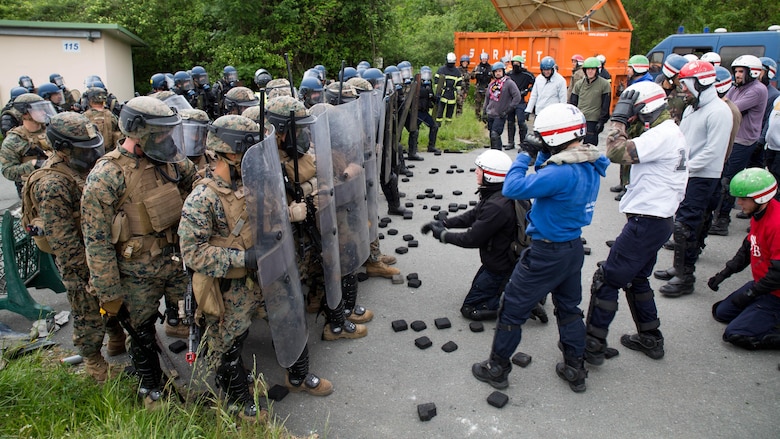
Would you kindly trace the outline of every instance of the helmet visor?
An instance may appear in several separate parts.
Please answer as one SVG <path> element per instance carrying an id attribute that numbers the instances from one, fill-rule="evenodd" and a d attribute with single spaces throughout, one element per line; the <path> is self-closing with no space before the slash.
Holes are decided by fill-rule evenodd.
<path id="1" fill-rule="evenodd" d="M 395 71 L 391 73 L 393 81 L 394 84 L 398 85 L 402 84 L 402 76 L 400 71 Z"/>
<path id="2" fill-rule="evenodd" d="M 19 82 L 20 86 L 28 89 L 32 89 L 33 88 L 33 84 L 32 80 L 28 77 L 23 77 L 25 78 L 21 78 Z"/>
<path id="3" fill-rule="evenodd" d="M 184 91 L 189 91 L 194 89 L 194 85 L 192 80 L 188 77 L 187 79 L 179 81 L 179 88 Z"/>
<path id="4" fill-rule="evenodd" d="M 230 83 L 235 82 L 238 80 L 238 76 L 237 72 L 233 71 L 234 72 L 229 72 L 224 75 L 226 81 Z"/>
<path id="5" fill-rule="evenodd" d="M 193 79 L 199 86 L 209 85 L 209 82 L 208 73 L 202 73 L 200 74 L 193 74 Z"/>
<path id="6" fill-rule="evenodd" d="M 238 115 L 242 114 L 245 110 L 251 107 L 258 106 L 259 106 L 259 100 L 250 100 L 252 101 L 233 102 L 238 110 Z"/>
<path id="7" fill-rule="evenodd" d="M 78 143 L 74 143 L 74 148 L 72 149 L 68 165 L 73 169 L 80 173 L 85 174 L 89 172 L 99 158 L 105 154 L 105 148 L 103 144 L 102 136 L 99 136 L 99 142 L 98 146 L 86 147 L 78 147 Z"/>
<path id="8" fill-rule="evenodd" d="M 421 72 L 421 80 L 426 81 L 430 81 L 432 78 L 432 72 L 429 70 L 425 70 Z"/>
<path id="9" fill-rule="evenodd" d="M 28 112 L 34 121 L 44 124 L 48 123 L 51 116 L 53 116 L 57 113 L 51 101 L 37 101 L 29 104 L 29 108 Z"/>
<path id="10" fill-rule="evenodd" d="M 188 101 L 181 95 L 173 95 L 163 100 L 163 102 L 167 105 L 172 108 L 176 108 L 178 111 L 187 109 L 188 110 L 193 108 Z"/>
<path id="11" fill-rule="evenodd" d="M 409 66 L 408 67 L 404 67 L 400 69 L 402 78 L 406 80 L 411 79 L 412 77 L 412 68 L 413 67 Z"/>
<path id="12" fill-rule="evenodd" d="M 54 76 L 52 83 L 58 87 L 62 89 L 64 85 L 62 76 L 56 76 L 55 78 Z"/>
<path id="13" fill-rule="evenodd" d="M 167 163 L 177 163 L 182 161 L 187 157 L 184 153 L 184 140 L 182 124 L 170 125 L 157 125 L 150 122 L 154 122 L 147 119 L 146 123 L 150 131 L 148 135 L 141 139 L 140 144 L 144 154 L 155 161 Z"/>
<path id="14" fill-rule="evenodd" d="M 184 120 L 182 125 L 185 153 L 188 157 L 198 157 L 204 154 L 206 147 L 206 141 L 208 130 L 208 123 L 189 120 Z"/>

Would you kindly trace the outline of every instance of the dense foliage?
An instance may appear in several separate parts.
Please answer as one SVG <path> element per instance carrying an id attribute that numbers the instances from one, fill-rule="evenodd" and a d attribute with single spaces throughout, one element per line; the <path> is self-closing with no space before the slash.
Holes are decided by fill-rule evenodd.
<path id="1" fill-rule="evenodd" d="M 23 20 L 91 22 L 120 24 L 146 41 L 149 46 L 134 49 L 136 87 L 140 93 L 146 92 L 150 75 L 160 71 L 177 71 L 201 64 L 215 78 L 227 63 L 236 67 L 242 80 L 249 81 L 257 68 L 264 67 L 275 76 L 285 75 L 283 53 L 290 52 L 296 79 L 307 68 L 317 64 L 326 65 L 332 77 L 343 59 L 351 66 L 364 59 L 375 65 L 388 65 L 407 59 L 415 66 L 441 64 L 446 53 L 453 49 L 453 31 L 496 31 L 507 29 L 489 0 L 267 0 L 261 1 L 223 0 L 216 2 L 204 0 L 21 0 L 0 3 L 0 18 Z M 769 21 L 780 16 L 780 3 L 761 0 L 737 0 L 726 2 L 711 0 L 623 0 L 624 5 L 635 27 L 632 43 L 632 53 L 643 53 L 682 25 L 687 32 L 699 32 L 707 25 L 711 30 L 724 26 L 732 31 L 762 30 L 775 23 Z"/>

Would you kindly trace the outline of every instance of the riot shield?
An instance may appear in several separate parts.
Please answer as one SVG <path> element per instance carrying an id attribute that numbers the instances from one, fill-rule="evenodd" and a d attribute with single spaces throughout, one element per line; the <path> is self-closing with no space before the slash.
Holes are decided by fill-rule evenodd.
<path id="1" fill-rule="evenodd" d="M 333 167 L 333 172 L 340 254 L 341 275 L 353 273 L 367 260 L 369 253 L 368 213 L 366 199 L 366 186 L 365 171 L 363 167 L 364 160 L 363 129 L 359 99 L 347 103 L 329 108 L 327 112 L 330 132 Z"/>
<path id="2" fill-rule="evenodd" d="M 384 109 L 385 113 L 384 126 L 380 128 L 383 134 L 380 137 L 382 141 L 381 144 L 381 179 L 382 183 L 386 183 L 390 181 L 393 173 L 397 164 L 397 158 L 395 146 L 396 120 L 398 116 L 396 103 L 397 97 L 393 89 L 388 89 L 388 95 L 384 97 Z"/>
<path id="3" fill-rule="evenodd" d="M 378 235 L 378 175 L 376 155 L 376 130 L 378 115 L 376 110 L 375 112 L 376 101 L 373 96 L 378 93 L 372 90 L 361 93 L 358 100 L 363 124 L 363 139 L 364 165 L 366 184 L 366 193 L 367 209 L 369 225 L 369 242 L 374 241 Z"/>
<path id="4" fill-rule="evenodd" d="M 321 237 L 322 259 L 326 300 L 329 308 L 336 309 L 342 297 L 341 286 L 341 275 L 336 207 L 333 186 L 333 169 L 331 155 L 330 131 L 329 127 L 327 109 L 333 107 L 327 104 L 322 103 L 314 105 L 311 109 L 312 114 L 317 116 L 317 121 L 310 127 L 316 160 L 316 172 L 318 184 L 317 193 L 317 222 Z"/>
<path id="5" fill-rule="evenodd" d="M 259 256 L 257 277 L 264 296 L 270 328 L 278 362 L 284 368 L 290 367 L 299 357 L 306 345 L 308 334 L 299 274 L 297 264 L 292 230 L 289 219 L 285 192 L 275 138 L 273 129 L 264 140 L 248 149 L 243 158 L 241 168 L 246 198 L 248 216 L 254 234 L 254 245 Z"/>

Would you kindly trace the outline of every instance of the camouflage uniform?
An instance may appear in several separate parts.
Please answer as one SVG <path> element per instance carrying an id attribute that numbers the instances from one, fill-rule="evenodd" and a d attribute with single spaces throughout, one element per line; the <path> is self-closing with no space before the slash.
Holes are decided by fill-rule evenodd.
<path id="1" fill-rule="evenodd" d="M 107 109 L 99 109 L 89 108 L 83 113 L 98 129 L 104 139 L 104 143 L 107 153 L 115 149 L 117 143 L 123 136 L 119 130 L 117 117 Z"/>
<path id="2" fill-rule="evenodd" d="M 32 133 L 23 126 L 19 126 L 10 130 L 4 140 L 0 149 L 0 164 L 3 176 L 9 180 L 19 183 L 21 183 L 23 178 L 36 169 L 36 162 L 39 160 L 46 160 L 51 149 L 51 145 L 46 137 L 42 124 L 41 129 Z"/>
<path id="3" fill-rule="evenodd" d="M 468 69 L 468 63 L 465 68 L 461 64 L 458 68 L 462 75 L 461 88 L 457 96 L 457 100 L 456 115 L 461 115 L 462 113 L 463 105 L 467 97 L 469 92 L 470 86 L 471 75 Z"/>

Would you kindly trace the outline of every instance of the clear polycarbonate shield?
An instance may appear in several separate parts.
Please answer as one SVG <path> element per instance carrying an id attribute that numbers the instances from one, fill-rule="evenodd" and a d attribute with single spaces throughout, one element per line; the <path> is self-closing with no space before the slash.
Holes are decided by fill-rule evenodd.
<path id="1" fill-rule="evenodd" d="M 338 231 L 335 200 L 335 193 L 333 187 L 333 169 L 331 157 L 331 148 L 330 133 L 327 110 L 332 107 L 327 104 L 318 104 L 311 108 L 312 114 L 317 116 L 317 121 L 310 126 L 316 159 L 316 171 L 318 186 L 316 193 L 317 201 L 317 223 L 320 231 L 322 251 L 321 255 L 324 275 L 324 282 L 327 304 L 332 310 L 337 307 L 342 298 L 341 285 L 341 270 L 340 265 Z"/>
<path id="2" fill-rule="evenodd" d="M 304 310 L 304 302 L 296 259 L 292 228 L 289 219 L 285 192 L 274 132 L 272 131 L 264 140 L 250 147 L 244 155 L 241 166 L 248 216 L 253 232 L 258 264 L 257 279 L 265 301 L 269 324 L 278 362 L 283 367 L 290 367 L 299 357 L 306 345 L 308 333 Z"/>
<path id="3" fill-rule="evenodd" d="M 367 212 L 369 223 L 369 242 L 374 241 L 378 235 L 378 175 L 376 155 L 376 130 L 378 114 L 375 110 L 377 103 L 374 97 L 378 92 L 372 90 L 361 93 L 358 99 L 363 125 L 363 139 L 364 165 L 366 184 L 366 192 Z"/>
<path id="4" fill-rule="evenodd" d="M 204 154 L 206 149 L 206 142 L 208 130 L 208 124 L 209 123 L 191 120 L 183 120 L 182 125 L 185 150 L 185 154 L 189 157 L 198 157 Z"/>
<path id="5" fill-rule="evenodd" d="M 179 111 L 187 109 L 188 110 L 193 108 L 189 102 L 181 95 L 174 94 L 170 96 L 163 100 L 164 103 L 170 107 L 175 108 Z"/>
<path id="6" fill-rule="evenodd" d="M 344 104 L 332 107 L 327 111 L 330 133 L 333 167 L 333 174 L 340 253 L 341 275 L 353 274 L 368 259 L 369 252 L 368 213 L 366 199 L 366 183 L 364 167 L 363 128 L 359 100 L 355 100 Z"/>
<path id="7" fill-rule="evenodd" d="M 385 114 L 383 127 L 379 127 L 383 134 L 380 136 L 381 140 L 381 154 L 379 162 L 381 165 L 381 181 L 386 183 L 390 180 L 393 170 L 395 149 L 394 138 L 396 119 L 396 109 L 395 105 L 396 99 L 395 91 L 389 87 L 387 96 L 385 96 L 383 105 Z"/>

